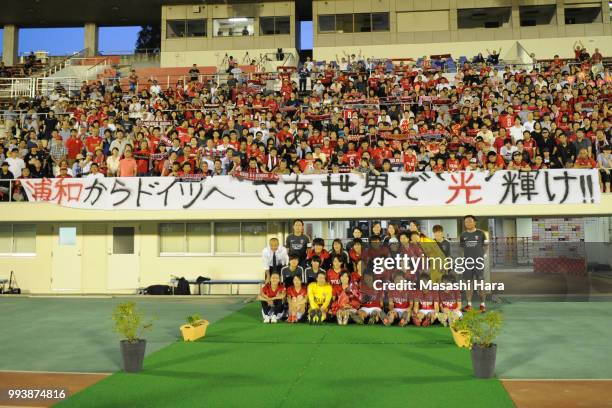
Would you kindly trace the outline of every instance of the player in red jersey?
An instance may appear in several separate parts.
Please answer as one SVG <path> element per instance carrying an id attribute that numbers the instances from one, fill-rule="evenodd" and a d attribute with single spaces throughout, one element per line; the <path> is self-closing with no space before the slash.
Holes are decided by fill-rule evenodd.
<path id="1" fill-rule="evenodd" d="M 390 290 L 388 293 L 388 311 L 386 315 L 383 319 L 383 323 L 387 326 L 392 325 L 396 319 L 399 319 L 399 326 L 403 327 L 408 323 L 411 309 L 412 308 L 411 295 L 409 290 Z M 399 272 L 394 275 L 394 282 L 398 284 L 405 280 L 404 276 L 402 272 Z"/>
<path id="2" fill-rule="evenodd" d="M 414 294 L 412 320 L 416 326 L 428 326 L 436 320 L 436 314 L 439 310 L 439 306 L 437 293 L 431 290 L 426 289 L 422 289 L 424 284 L 430 282 L 430 278 L 429 275 L 424 273 L 420 277 L 420 281 L 421 287 L 417 288 Z"/>
<path id="3" fill-rule="evenodd" d="M 360 285 L 361 305 L 360 309 L 357 312 L 350 315 L 353 320 L 358 324 L 362 324 L 367 320 L 368 324 L 372 325 L 382 320 L 384 316 L 383 307 L 383 292 L 374 288 L 374 277 L 372 273 L 365 273 Z"/>
<path id="4" fill-rule="evenodd" d="M 341 255 L 334 255 L 332 258 L 331 268 L 327 272 L 327 280 L 330 284 L 335 285 L 340 285 L 340 276 L 345 270 L 342 260 Z"/>
<path id="5" fill-rule="evenodd" d="M 322 238 L 315 238 L 312 242 L 312 248 L 307 251 L 306 260 L 307 265 L 310 265 L 310 260 L 315 256 L 319 256 L 321 265 L 328 265 L 330 261 L 330 254 L 324 247 L 325 243 Z"/>
<path id="6" fill-rule="evenodd" d="M 446 326 L 451 324 L 455 321 L 461 319 L 463 315 L 461 311 L 461 292 L 458 290 L 442 290 L 438 292 L 439 306 L 440 310 L 436 315 L 437 319 L 442 325 Z M 442 283 L 450 285 L 455 283 L 455 278 L 451 275 L 445 275 L 442 279 Z"/>
<path id="7" fill-rule="evenodd" d="M 301 320 L 305 313 L 307 300 L 307 290 L 306 286 L 302 285 L 302 278 L 298 275 L 294 275 L 293 280 L 293 285 L 287 289 L 288 316 L 287 321 L 289 323 L 295 323 Z"/>
<path id="8" fill-rule="evenodd" d="M 340 276 L 340 284 L 333 286 L 333 300 L 331 308 L 331 313 L 336 316 L 339 325 L 347 325 L 351 314 L 355 314 L 360 306 L 360 299 L 359 286 L 357 282 L 352 282 L 348 271 L 343 271 Z"/>
<path id="9" fill-rule="evenodd" d="M 352 269 L 351 280 L 356 282 L 361 280 L 362 272 L 362 267 L 363 247 L 362 242 L 360 238 L 355 238 L 349 251 L 349 255 L 350 261 L 352 265 Z"/>
<path id="10" fill-rule="evenodd" d="M 285 287 L 280 281 L 280 276 L 278 272 L 272 272 L 270 276 L 270 281 L 263 286 L 259 295 L 259 300 L 261 301 L 263 321 L 265 323 L 275 323 L 282 318 L 284 307 L 285 291 Z"/>

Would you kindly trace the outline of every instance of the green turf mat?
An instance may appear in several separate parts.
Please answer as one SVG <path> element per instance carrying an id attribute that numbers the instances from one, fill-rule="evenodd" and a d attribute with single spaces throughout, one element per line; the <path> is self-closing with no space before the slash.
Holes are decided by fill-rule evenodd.
<path id="1" fill-rule="evenodd" d="M 215 321 L 242 307 L 244 299 L 239 297 L 209 298 L 194 297 L 190 298 L 153 297 L 121 298 L 30 298 L 0 297 L 0 342 L 2 353 L 0 360 L 0 370 L 87 372 L 114 372 L 122 368 L 119 347 L 120 336 L 112 331 L 111 313 L 115 305 L 126 300 L 134 300 L 144 311 L 147 316 L 155 318 L 153 331 L 147 332 L 147 354 L 152 353 L 176 341 L 180 334 L 178 327 L 185 321 L 186 316 L 196 313 L 211 321 Z"/>
<path id="2" fill-rule="evenodd" d="M 501 378 L 556 379 L 612 379 L 612 355 L 609 344 L 612 337 L 612 302 L 518 302 L 501 306 L 505 316 L 504 328 L 498 340 L 497 375 Z"/>
<path id="3" fill-rule="evenodd" d="M 312 327 L 305 324 L 291 325 L 287 324 L 265 325 L 260 322 L 259 305 L 254 303 L 210 326 L 205 339 L 194 343 L 177 342 L 147 357 L 143 372 L 136 374 L 117 373 L 56 406 L 63 407 L 283 407 L 370 407 L 395 406 L 443 407 L 452 404 L 453 408 L 470 407 L 513 407 L 512 403 L 498 379 L 479 380 L 473 379 L 469 351 L 457 348 L 452 341 L 449 330 L 441 327 L 418 328 L 339 326 L 332 324 Z"/>

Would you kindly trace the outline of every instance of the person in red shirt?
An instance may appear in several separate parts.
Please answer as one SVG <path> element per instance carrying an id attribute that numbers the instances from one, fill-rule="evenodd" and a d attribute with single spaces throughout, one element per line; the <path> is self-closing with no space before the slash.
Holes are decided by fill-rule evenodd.
<path id="1" fill-rule="evenodd" d="M 149 174 L 150 157 L 151 153 L 149 149 L 147 140 L 142 140 L 138 149 L 134 151 L 134 158 L 137 164 L 137 174 L 139 177 L 148 176 Z"/>
<path id="2" fill-rule="evenodd" d="M 424 273 L 420 277 L 420 288 L 414 292 L 412 322 L 417 326 L 428 326 L 434 322 L 439 311 L 439 303 L 437 293 L 431 290 L 423 289 L 424 284 L 431 282 L 428 274 Z"/>
<path id="3" fill-rule="evenodd" d="M 136 161 L 132 155 L 131 147 L 127 147 L 124 151 L 124 158 L 119 161 L 119 166 L 118 177 L 133 177 L 137 175 L 137 165 Z"/>
<path id="4" fill-rule="evenodd" d="M 507 111 L 509 112 L 504 112 L 499 118 L 499 126 L 505 128 L 506 130 L 513 126 L 514 124 L 514 119 L 513 110 L 510 106 Z"/>
<path id="5" fill-rule="evenodd" d="M 527 152 L 531 160 L 534 158 L 537 152 L 537 144 L 535 140 L 531 137 L 531 133 L 529 131 L 525 131 L 524 133 L 523 131 L 523 139 L 522 141 L 523 145 L 523 149 Z"/>
<path id="6" fill-rule="evenodd" d="M 461 164 L 458 158 L 456 158 L 456 151 L 452 150 L 448 152 L 450 157 L 449 157 L 446 162 L 446 167 L 447 171 L 453 172 L 462 170 Z"/>
<path id="7" fill-rule="evenodd" d="M 77 135 L 76 129 L 71 129 L 69 138 L 68 138 L 65 143 L 68 152 L 67 157 L 69 160 L 69 164 L 72 164 L 76 159 L 77 154 L 81 153 L 84 147 L 84 143 L 82 141 Z"/>
<path id="8" fill-rule="evenodd" d="M 399 319 L 399 326 L 403 327 L 408 323 L 412 308 L 411 295 L 407 289 L 401 290 L 388 290 L 388 311 L 386 315 L 383 319 L 383 324 L 389 326 L 393 324 L 396 319 Z M 405 280 L 402 271 L 395 274 L 393 279 L 395 284 L 399 284 Z"/>
<path id="9" fill-rule="evenodd" d="M 352 266 L 351 280 L 357 282 L 361 280 L 362 272 L 362 265 L 363 247 L 361 239 L 357 238 L 352 242 L 352 247 L 348 252 L 350 261 Z"/>
<path id="10" fill-rule="evenodd" d="M 103 138 L 96 134 L 90 134 L 85 140 L 85 147 L 87 151 L 94 154 L 97 148 L 102 148 L 103 140 Z"/>
<path id="11" fill-rule="evenodd" d="M 360 288 L 360 299 L 361 307 L 357 312 L 350 315 L 353 320 L 358 324 L 362 324 L 366 321 L 371 325 L 376 324 L 384 318 L 383 305 L 383 291 L 374 288 L 374 277 L 372 273 L 364 273 Z"/>
<path id="12" fill-rule="evenodd" d="M 59 170 L 59 172 L 56 178 L 72 178 L 72 177 L 68 172 L 68 167 L 64 165 L 62 165 Z"/>
<path id="13" fill-rule="evenodd" d="M 344 156 L 344 163 L 348 165 L 351 169 L 356 168 L 359 164 L 359 155 L 357 151 L 355 151 L 355 142 L 351 141 L 348 144 L 348 150 Z"/>
<path id="14" fill-rule="evenodd" d="M 436 160 L 436 164 L 432 167 L 432 171 L 436 173 L 440 173 L 445 171 L 444 160 L 444 159 L 440 157 Z"/>
<path id="15" fill-rule="evenodd" d="M 275 323 L 282 318 L 284 307 L 284 302 L 286 294 L 284 285 L 280 281 L 280 274 L 276 271 L 271 272 L 271 273 L 269 282 L 264 285 L 261 290 L 258 298 L 261 302 L 263 321 L 265 323 Z"/>
<path id="16" fill-rule="evenodd" d="M 360 307 L 360 300 L 359 285 L 355 282 L 351 281 L 348 271 L 343 271 L 340 276 L 340 285 L 334 285 L 332 293 L 333 298 L 330 312 L 337 317 L 337 321 L 339 325 L 347 325 L 351 315 L 355 315 Z"/>
<path id="17" fill-rule="evenodd" d="M 418 164 L 418 159 L 413 149 L 411 148 L 410 148 L 404 153 L 403 158 L 403 163 L 404 171 L 407 172 L 415 172 L 417 168 Z"/>
<path id="18" fill-rule="evenodd" d="M 461 292 L 458 290 L 452 290 L 446 289 L 438 292 L 439 309 L 440 309 L 436 316 L 437 320 L 445 327 L 462 318 L 463 315 L 461 311 Z M 451 275 L 448 274 L 443 276 L 442 281 L 445 285 L 451 285 L 455 284 L 455 278 Z"/>
<path id="19" fill-rule="evenodd" d="M 298 275 L 294 275 L 293 280 L 293 285 L 286 290 L 286 295 L 288 306 L 288 314 L 287 323 L 296 323 L 302 319 L 305 314 L 307 299 L 307 288 L 302 283 L 302 278 Z"/>
<path id="20" fill-rule="evenodd" d="M 307 263 L 310 267 L 310 261 L 314 256 L 318 256 L 322 265 L 327 266 L 329 262 L 331 262 L 330 258 L 330 254 L 324 247 L 325 244 L 323 238 L 315 238 L 312 242 L 312 248 L 307 251 L 306 260 Z"/>
<path id="21" fill-rule="evenodd" d="M 330 284 L 335 285 L 340 285 L 340 277 L 341 273 L 345 271 L 345 268 L 343 264 L 342 259 L 340 255 L 333 255 L 331 263 L 331 268 L 327 272 L 327 280 Z"/>
<path id="22" fill-rule="evenodd" d="M 579 153 L 574 163 L 574 168 L 585 169 L 593 169 L 597 167 L 596 161 L 590 157 L 589 157 L 587 148 L 581 148 Z"/>

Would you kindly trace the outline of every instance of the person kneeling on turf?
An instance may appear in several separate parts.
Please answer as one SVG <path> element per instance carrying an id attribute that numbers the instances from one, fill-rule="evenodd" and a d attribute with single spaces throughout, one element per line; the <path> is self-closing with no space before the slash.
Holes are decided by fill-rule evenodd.
<path id="1" fill-rule="evenodd" d="M 288 314 L 287 323 L 296 323 L 303 317 L 306 307 L 307 295 L 307 291 L 306 287 L 302 285 L 302 278 L 298 275 L 293 276 L 293 285 L 287 289 Z"/>
<path id="2" fill-rule="evenodd" d="M 322 322 L 326 319 L 328 310 L 332 297 L 332 287 L 326 280 L 326 274 L 322 270 L 317 273 L 316 282 L 309 283 L 307 292 L 308 294 L 309 308 L 308 317 L 310 324 L 317 324 Z"/>
<path id="3" fill-rule="evenodd" d="M 443 290 L 438 292 L 438 297 L 440 310 L 437 314 L 437 320 L 445 326 L 445 327 L 462 318 L 461 305 L 461 292 L 457 290 Z M 456 283 L 454 277 L 450 275 L 445 275 L 442 280 L 443 283 L 450 283 L 448 284 Z"/>
<path id="4" fill-rule="evenodd" d="M 383 292 L 375 289 L 373 285 L 374 278 L 372 273 L 365 273 L 362 278 L 362 282 L 360 286 L 361 300 L 361 307 L 357 313 L 350 316 L 356 323 L 361 324 L 365 321 L 372 325 L 384 319 L 384 313 L 382 309 L 383 305 Z"/>
<path id="5" fill-rule="evenodd" d="M 433 291 L 419 288 L 414 295 L 412 321 L 417 326 L 428 326 L 436 321 L 436 314 L 439 310 L 437 293 Z M 431 281 L 428 274 L 425 273 L 421 275 L 420 280 L 421 284 Z"/>
<path id="6" fill-rule="evenodd" d="M 337 321 L 339 325 L 347 325 L 350 315 L 356 313 L 360 306 L 360 297 L 358 284 L 356 282 L 352 282 L 348 271 L 343 271 L 340 275 L 340 285 L 333 285 L 333 294 L 334 300 L 331 309 L 331 314 L 336 315 Z"/>
<path id="7" fill-rule="evenodd" d="M 280 281 L 280 276 L 278 272 L 272 271 L 270 275 L 270 281 L 263 286 L 260 292 L 259 297 L 262 307 L 263 323 L 276 323 L 283 316 L 285 293 L 285 287 Z"/>
<path id="8" fill-rule="evenodd" d="M 383 319 L 383 323 L 387 326 L 391 325 L 397 319 L 399 319 L 399 325 L 402 327 L 406 325 L 409 321 L 412 304 L 410 297 L 410 292 L 406 289 L 404 290 L 392 290 L 388 291 L 388 313 Z M 403 273 L 401 271 L 394 274 L 394 282 L 398 284 L 405 280 Z"/>

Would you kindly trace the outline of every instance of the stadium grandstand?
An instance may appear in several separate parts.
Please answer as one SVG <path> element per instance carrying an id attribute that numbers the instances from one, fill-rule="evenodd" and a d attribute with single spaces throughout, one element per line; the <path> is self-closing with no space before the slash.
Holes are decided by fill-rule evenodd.
<path id="1" fill-rule="evenodd" d="M 285 407 L 329 404 L 378 407 L 410 401 L 428 408 L 453 404 L 462 407 L 600 407 L 612 398 L 612 361 L 604 340 L 612 334 L 608 311 L 612 297 L 612 2 L 587 0 L 387 0 L 237 1 L 134 0 L 129 2 L 21 1 L 2 6 L 3 41 L 0 68 L 0 287 L 0 325 L 11 329 L 0 335 L 9 355 L 0 366 L 0 406 L 128 406 Z M 84 49 L 69 55 L 52 55 L 42 50 L 20 54 L 19 33 L 23 27 L 84 27 Z M 126 53 L 99 52 L 99 26 L 157 26 L 161 32 L 159 48 Z M 110 330 L 113 321 L 122 335 L 121 315 L 130 305 L 133 300 L 154 320 L 147 347 L 134 361 Z M 438 259 L 479 258 L 483 266 L 382 267 L 376 259 Z M 489 325 L 489 338 L 471 326 L 471 352 L 453 344 L 461 319 Z M 497 364 L 484 375 L 473 358 L 478 347 L 490 348 L 496 334 Z M 190 314 L 189 330 L 205 318 L 208 334 L 194 343 L 182 342 L 178 329 Z M 457 284 L 454 290 L 377 289 L 401 281 Z M 304 22 L 312 22 L 312 50 L 303 47 Z M 53 389 L 51 396 L 24 394 L 29 389 Z M 466 281 L 485 282 L 484 288 L 462 286 Z M 128 330 L 131 346 L 142 339 Z M 46 341 L 29 324 L 41 325 Z"/>

